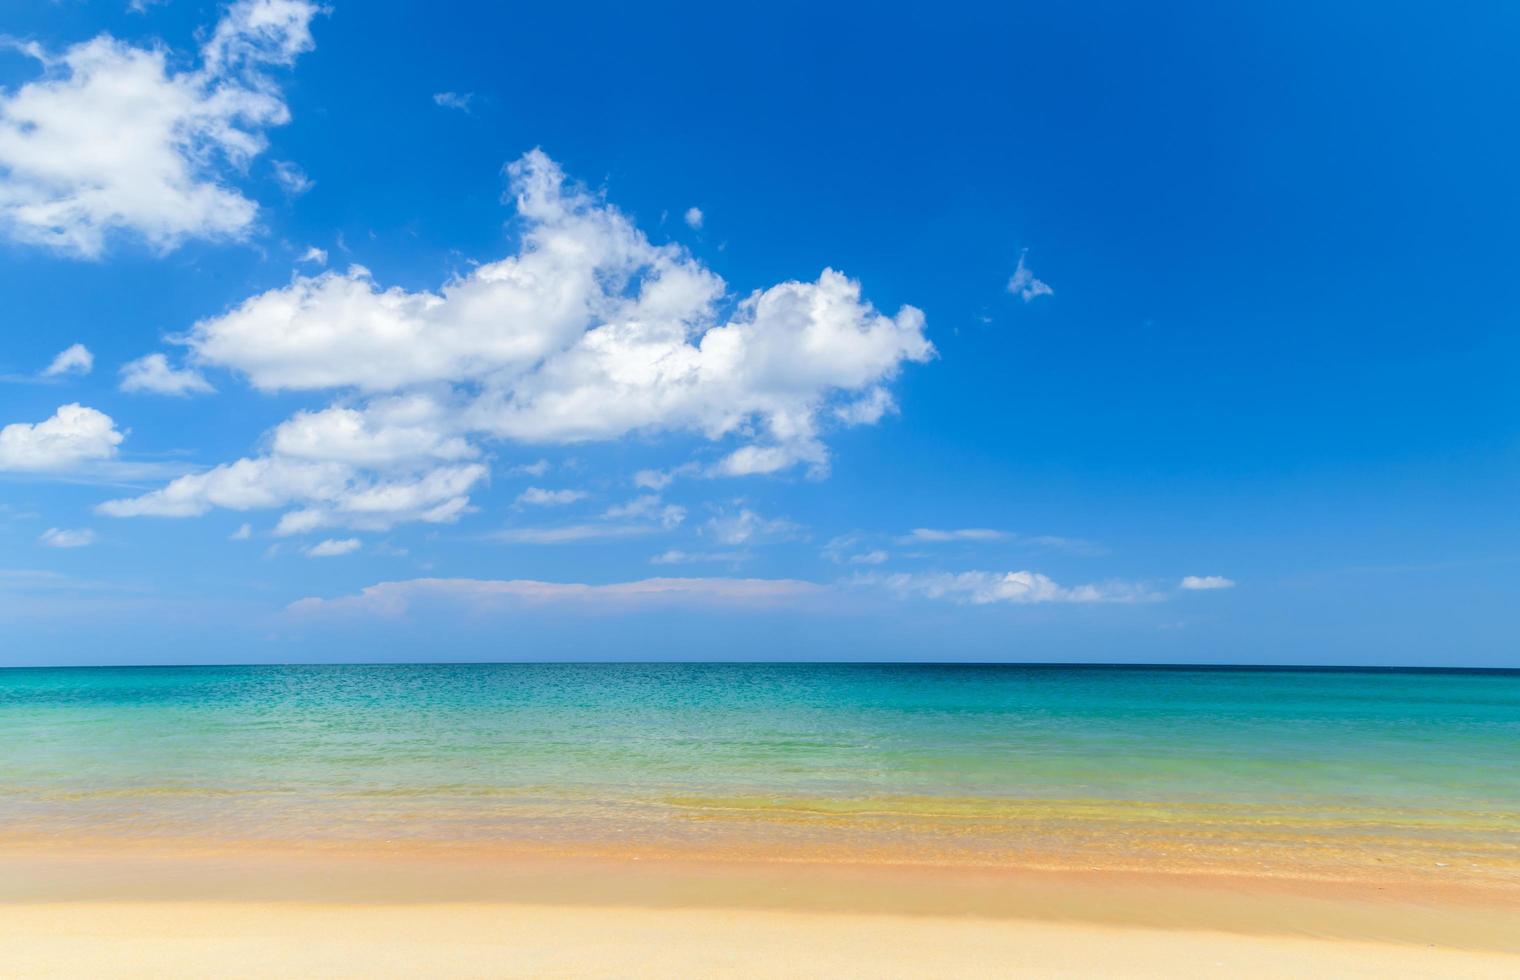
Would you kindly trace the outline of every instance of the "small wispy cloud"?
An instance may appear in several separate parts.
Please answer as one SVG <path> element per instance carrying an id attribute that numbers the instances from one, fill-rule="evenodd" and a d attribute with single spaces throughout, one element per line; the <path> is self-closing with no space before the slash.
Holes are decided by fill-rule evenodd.
<path id="1" fill-rule="evenodd" d="M 347 539 L 326 539 L 306 549 L 305 554 L 312 558 L 333 557 L 347 555 L 359 550 L 362 546 L 361 540 L 357 538 L 349 538 Z"/>
<path id="2" fill-rule="evenodd" d="M 471 112 L 471 104 L 475 97 L 475 92 L 460 93 L 449 91 L 435 93 L 432 97 L 434 103 L 441 107 L 466 112 Z"/>
<path id="3" fill-rule="evenodd" d="M 864 545 L 865 537 L 860 534 L 849 534 L 835 537 L 828 542 L 821 551 L 822 557 L 836 564 L 847 565 L 878 565 L 886 562 L 890 557 L 889 552 L 879 548 L 869 548 Z"/>
<path id="4" fill-rule="evenodd" d="M 315 186 L 315 182 L 309 178 L 300 166 L 290 161 L 276 160 L 272 162 L 273 174 L 277 183 L 291 196 L 299 196 L 309 191 Z"/>
<path id="5" fill-rule="evenodd" d="M 986 528 L 939 529 L 931 528 L 916 528 L 897 539 L 901 544 L 924 544 L 969 541 L 981 542 L 1006 540 L 1011 536 L 1008 532 Z"/>
<path id="6" fill-rule="evenodd" d="M 518 476 L 525 475 L 535 477 L 541 477 L 551 470 L 551 463 L 546 459 L 540 459 L 532 463 L 517 465 L 509 468 L 505 474 L 509 476 Z"/>
<path id="7" fill-rule="evenodd" d="M 1000 542 L 1028 549 L 1059 551 L 1077 555 L 1092 556 L 1106 554 L 1107 550 L 1103 545 L 1083 539 L 1052 535 L 1032 535 L 990 528 L 974 527 L 949 529 L 927 528 L 916 528 L 896 539 L 899 545 L 928 545 L 958 543 L 991 543 Z"/>
<path id="8" fill-rule="evenodd" d="M 521 506 L 564 506 L 584 499 L 590 495 L 585 491 L 573 489 L 559 489 L 553 490 L 536 487 L 528 487 L 516 499 L 516 503 Z"/>
<path id="9" fill-rule="evenodd" d="M 607 519 L 643 519 L 657 521 L 662 527 L 673 528 L 684 522 L 687 513 L 685 508 L 674 504 L 666 504 L 658 494 L 647 494 L 622 504 L 609 507 L 602 516 Z"/>
<path id="10" fill-rule="evenodd" d="M 131 393 L 150 393 L 178 397 L 188 397 L 193 395 L 213 393 L 215 389 L 199 372 L 191 368 L 177 368 L 169 364 L 167 357 L 162 353 L 153 353 L 127 363 L 120 368 L 120 390 Z"/>
<path id="11" fill-rule="evenodd" d="M 1018 296 L 1026 303 L 1039 297 L 1053 295 L 1053 289 L 1045 282 L 1035 277 L 1026 263 L 1028 249 L 1024 249 L 1020 254 L 1016 268 L 1007 285 L 1008 292 Z"/>
<path id="12" fill-rule="evenodd" d="M 92 353 L 83 344 L 75 343 L 58 354 L 41 373 L 43 378 L 56 378 L 69 375 L 87 375 L 92 371 L 94 360 Z"/>
<path id="13" fill-rule="evenodd" d="M 587 541 L 635 537 L 654 533 L 660 529 L 654 525 L 632 524 L 601 524 L 587 523 L 549 527 L 507 528 L 490 534 L 489 539 L 506 543 L 517 544 L 550 545 L 578 543 Z"/>
<path id="14" fill-rule="evenodd" d="M 651 557 L 650 563 L 657 565 L 715 563 L 737 563 L 750 560 L 752 556 L 745 552 L 739 551 L 692 552 L 677 549 L 672 549 Z"/>
<path id="15" fill-rule="evenodd" d="M 89 546 L 95 542 L 97 538 L 96 533 L 90 529 L 71 529 L 49 528 L 40 535 L 39 540 L 45 546 L 57 548 L 77 548 Z"/>
<path id="16" fill-rule="evenodd" d="M 704 220 L 704 212 L 699 208 L 694 206 L 687 209 L 684 215 L 684 220 L 687 225 L 694 230 L 698 230 L 702 228 Z"/>
<path id="17" fill-rule="evenodd" d="M 748 508 L 742 508 L 736 512 L 721 514 L 708 520 L 702 529 L 703 533 L 726 545 L 736 545 L 758 540 L 791 537 L 802 530 L 801 526 L 784 518 L 766 518 Z"/>
<path id="18" fill-rule="evenodd" d="M 326 265 L 328 260 L 329 254 L 326 250 L 315 246 L 309 246 L 303 254 L 297 261 L 304 263 L 310 263 L 318 265 Z"/>
<path id="19" fill-rule="evenodd" d="M 1232 588 L 1237 584 L 1234 580 L 1219 575 L 1200 576 L 1188 575 L 1181 580 L 1179 587 L 1185 590 L 1212 590 Z"/>

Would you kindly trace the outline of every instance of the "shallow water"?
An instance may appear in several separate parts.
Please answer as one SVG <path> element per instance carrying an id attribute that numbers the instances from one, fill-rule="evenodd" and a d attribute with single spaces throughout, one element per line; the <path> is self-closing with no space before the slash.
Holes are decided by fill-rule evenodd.
<path id="1" fill-rule="evenodd" d="M 537 844 L 890 853 L 915 859 L 991 862 L 1293 866 L 1305 873 L 1406 869 L 1514 882 L 1520 867 L 1520 673 L 905 665 L 553 664 L 14 669 L 0 672 L 0 833 L 14 840 L 108 837 Z"/>

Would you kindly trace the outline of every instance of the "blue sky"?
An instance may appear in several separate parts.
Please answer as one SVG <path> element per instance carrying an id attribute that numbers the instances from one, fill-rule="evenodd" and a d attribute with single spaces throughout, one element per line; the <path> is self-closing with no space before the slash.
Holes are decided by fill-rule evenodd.
<path id="1" fill-rule="evenodd" d="M 235 5 L 63 1 L 7 11 L 0 74 L 0 664 L 427 659 L 766 658 L 1520 665 L 1517 557 L 1517 107 L 1513 9 L 1498 3 L 1435 13 L 1406 5 L 933 5 L 596 6 L 488 5 L 443 16 L 411 4 L 243 0 Z"/>

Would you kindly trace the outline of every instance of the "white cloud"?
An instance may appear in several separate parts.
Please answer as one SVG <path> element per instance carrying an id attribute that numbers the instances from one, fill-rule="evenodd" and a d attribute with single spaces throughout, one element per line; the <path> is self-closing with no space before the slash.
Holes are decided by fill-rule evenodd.
<path id="1" fill-rule="evenodd" d="M 932 357 L 919 311 L 908 306 L 891 319 L 861 301 L 858 284 L 829 269 L 813 283 L 787 282 L 750 294 L 726 322 L 714 316 L 724 283 L 676 245 L 653 246 L 621 212 L 568 183 L 554 163 L 537 150 L 509 167 L 524 229 L 521 253 L 477 268 L 432 294 L 381 288 L 363 267 L 295 279 L 291 285 L 255 296 L 230 312 L 195 324 L 186 340 L 200 360 L 244 372 L 255 386 L 265 390 L 347 388 L 377 393 L 442 382 L 466 387 L 472 396 L 459 425 L 481 434 L 536 444 L 614 439 L 634 431 L 691 430 L 715 440 L 758 426 L 768 445 L 796 461 L 816 462 L 826 457 L 818 432 L 820 412 L 839 396 L 872 391 L 907 363 Z"/>
<path id="2" fill-rule="evenodd" d="M 834 411 L 836 418 L 848 425 L 874 425 L 884 416 L 897 410 L 895 401 L 887 390 L 881 387 L 872 388 L 864 397 L 856 401 L 837 406 Z"/>
<path id="3" fill-rule="evenodd" d="M 307 192 L 315 186 L 315 182 L 309 178 L 301 167 L 290 161 L 272 161 L 273 174 L 277 182 L 286 193 L 292 196 L 298 196 Z"/>
<path id="4" fill-rule="evenodd" d="M 529 487 L 517 496 L 516 503 L 520 505 L 539 506 L 560 506 L 570 504 L 590 496 L 586 491 L 570 489 L 549 490 L 537 487 Z"/>
<path id="5" fill-rule="evenodd" d="M 1053 290 L 1049 285 L 1035 277 L 1026 264 L 1027 248 L 1021 253 L 1014 273 L 1006 286 L 1009 292 L 1020 297 L 1026 303 L 1042 296 L 1053 295 Z"/>
<path id="6" fill-rule="evenodd" d="M 821 444 L 809 441 L 793 445 L 761 446 L 752 445 L 740 447 L 719 461 L 711 470 L 713 475 L 730 476 L 743 476 L 774 473 L 791 467 L 800 462 L 811 462 L 821 466 L 827 461 Z"/>
<path id="7" fill-rule="evenodd" d="M 650 524 L 624 524 L 589 523 L 552 527 L 510 528 L 495 532 L 489 536 L 494 540 L 514 544 L 553 545 L 578 543 L 587 541 L 623 538 L 653 534 L 660 528 Z"/>
<path id="8" fill-rule="evenodd" d="M 60 548 L 76 548 L 83 547 L 93 544 L 96 539 L 96 533 L 91 529 L 71 529 L 49 528 L 39 536 L 39 542 L 49 547 Z"/>
<path id="9" fill-rule="evenodd" d="M 821 553 L 824 558 L 837 564 L 876 565 L 886 562 L 890 556 L 884 549 L 863 549 L 864 536 L 858 533 L 836 536 L 826 544 Z"/>
<path id="10" fill-rule="evenodd" d="M 20 242 L 46 246 L 76 257 L 97 257 L 112 233 L 132 233 L 157 250 L 168 251 L 189 238 L 226 239 L 244 237 L 255 221 L 258 206 L 227 182 L 265 148 L 264 129 L 285 123 L 290 115 L 266 69 L 293 64 L 297 55 L 312 48 L 310 21 L 319 8 L 304 0 L 240 0 L 229 7 L 202 50 L 198 69 L 171 71 L 173 55 L 161 46 L 138 48 L 104 34 L 52 56 L 34 44 L 22 49 L 43 64 L 43 77 L 0 95 L 0 232 Z"/>
<path id="11" fill-rule="evenodd" d="M 193 369 L 172 367 L 163 353 L 154 353 L 127 363 L 120 370 L 121 379 L 120 389 L 127 392 L 147 392 L 179 397 L 214 392 L 214 387 L 201 375 Z"/>
<path id="12" fill-rule="evenodd" d="M 686 508 L 672 504 L 665 504 L 657 494 L 647 494 L 622 504 L 609 507 L 602 516 L 608 519 L 625 519 L 629 518 L 655 520 L 663 527 L 668 529 L 678 526 L 686 519 Z"/>
<path id="13" fill-rule="evenodd" d="M 648 469 L 641 470 L 635 473 L 632 481 L 635 487 L 657 491 L 662 491 L 678 478 L 699 473 L 701 468 L 695 464 L 689 463 L 677 466 L 668 470 Z"/>
<path id="14" fill-rule="evenodd" d="M 613 610 L 672 604 L 763 606 L 813 599 L 828 591 L 815 583 L 786 579 L 692 578 L 657 578 L 601 585 L 524 580 L 424 579 L 380 583 L 363 589 L 359 594 L 331 599 L 311 597 L 290 604 L 289 611 L 299 614 L 341 613 L 394 616 L 404 614 L 413 603 L 424 602 L 464 604 L 480 609 L 558 604 L 599 607 Z"/>
<path id="15" fill-rule="evenodd" d="M 250 495 L 212 492 L 217 482 L 321 478 L 321 493 L 276 491 L 261 496 L 269 507 L 310 499 L 321 505 L 322 521 L 360 527 L 341 505 L 356 484 L 396 484 L 399 470 L 420 476 L 443 463 L 477 456 L 483 440 L 502 439 L 531 444 L 564 444 L 674 431 L 745 443 L 705 472 L 744 475 L 805 463 L 821 474 L 829 460 L 823 437 L 839 406 L 881 403 L 882 386 L 906 364 L 932 358 L 920 311 L 908 306 L 889 318 L 861 299 L 859 284 L 829 269 L 815 282 L 785 282 L 724 304 L 725 284 L 677 245 L 653 245 L 619 210 L 569 182 L 549 157 L 535 150 L 508 168 L 523 229 L 518 253 L 472 269 L 433 293 L 381 287 L 363 267 L 294 277 L 292 284 L 254 296 L 225 314 L 200 321 L 182 338 L 194 363 L 239 371 L 258 390 L 336 390 L 341 401 L 325 410 L 301 413 L 275 430 L 270 455 L 238 461 L 137 499 L 107 504 L 107 513 L 197 513 Z M 651 485 L 693 469 L 689 464 L 639 475 Z M 434 511 L 392 509 L 398 519 L 438 519 Z M 850 409 L 847 420 L 865 423 L 880 412 Z M 313 518 L 289 514 L 281 525 L 306 527 Z M 450 471 L 473 474 L 466 484 L 485 478 L 484 466 Z M 509 535 L 565 534 L 563 529 L 529 530 Z M 468 503 L 462 496 L 450 502 L 452 518 Z M 349 467 L 338 472 L 313 468 L 334 461 Z"/>
<path id="16" fill-rule="evenodd" d="M 460 461 L 480 454 L 466 439 L 450 431 L 447 409 L 424 395 L 408 395 L 371 401 L 363 411 L 336 406 L 315 412 L 300 412 L 274 429 L 273 447 L 276 454 L 299 459 L 342 462 L 362 466 L 379 467 L 419 460 Z"/>
<path id="17" fill-rule="evenodd" d="M 346 555 L 359 550 L 362 546 L 360 539 L 354 538 L 346 539 L 326 539 L 306 549 L 305 554 L 309 557 L 334 557 Z"/>
<path id="18" fill-rule="evenodd" d="M 228 539 L 236 541 L 249 540 L 252 536 L 252 526 L 248 523 L 242 523 Z"/>
<path id="19" fill-rule="evenodd" d="M 41 374 L 45 377 L 57 377 L 70 374 L 87 375 L 93 370 L 94 357 L 83 344 L 75 343 L 58 354 Z"/>
<path id="20" fill-rule="evenodd" d="M 717 515 L 706 522 L 702 532 L 724 544 L 735 545 L 768 538 L 788 537 L 801 530 L 800 526 L 788 520 L 779 518 L 767 519 L 748 508 L 741 508 L 737 513 Z"/>
<path id="21" fill-rule="evenodd" d="M 1235 586 L 1236 582 L 1226 577 L 1214 575 L 1206 576 L 1194 576 L 1190 575 L 1183 578 L 1180 583 L 1180 588 L 1187 590 L 1210 590 L 1231 588 Z"/>
<path id="22" fill-rule="evenodd" d="M 186 517 L 202 515 L 215 507 L 237 510 L 266 509 L 296 505 L 302 508 L 285 514 L 275 529 L 278 534 L 305 533 L 324 526 L 343 526 L 366 530 L 384 530 L 403 522 L 451 523 L 468 510 L 468 491 L 487 476 L 483 464 L 437 466 L 385 477 L 369 474 L 346 462 L 304 460 L 277 455 L 239 460 L 202 473 L 184 475 L 161 489 L 136 498 L 107 501 L 96 510 L 112 517 Z"/>
<path id="23" fill-rule="evenodd" d="M 951 543 L 976 543 L 1007 542 L 1027 550 L 1058 551 L 1075 555 L 1090 556 L 1106 554 L 1108 550 L 1102 545 L 1088 540 L 1052 535 L 1030 535 L 988 528 L 965 528 L 951 529 L 917 528 L 895 540 L 901 545 L 929 545 Z"/>
<path id="24" fill-rule="evenodd" d="M 297 261 L 299 262 L 315 264 L 321 266 L 326 266 L 328 259 L 328 251 L 314 246 L 309 246 L 307 249 Z"/>
<path id="25" fill-rule="evenodd" d="M 475 93 L 459 93 L 446 91 L 433 94 L 432 98 L 435 104 L 441 107 L 469 112 L 471 103 L 475 97 Z"/>
<path id="26" fill-rule="evenodd" d="M 740 551 L 714 552 L 692 552 L 676 549 L 671 549 L 652 557 L 649 563 L 658 565 L 673 564 L 728 563 L 744 562 L 750 559 L 751 555 Z"/>
<path id="27" fill-rule="evenodd" d="M 0 471 L 50 472 L 66 470 L 89 462 L 112 459 L 124 437 L 110 417 L 97 410 L 74 403 L 62 406 L 48 419 L 34 424 L 14 423 L 0 429 Z"/>
<path id="28" fill-rule="evenodd" d="M 908 544 L 925 544 L 970 541 L 995 541 L 1007 539 L 1010 535 L 1006 532 L 985 528 L 940 529 L 926 528 L 917 528 L 899 538 L 899 543 Z"/>
<path id="29" fill-rule="evenodd" d="M 688 209 L 684 214 L 684 221 L 691 229 L 699 229 L 703 226 L 704 214 L 700 208 L 693 206 Z"/>
<path id="30" fill-rule="evenodd" d="M 532 463 L 514 466 L 508 469 L 507 475 L 512 476 L 525 475 L 535 477 L 541 477 L 550 471 L 551 465 L 547 459 L 540 459 Z"/>
<path id="31" fill-rule="evenodd" d="M 944 599 L 963 604 L 980 605 L 999 603 L 1024 604 L 1051 603 L 1093 603 L 1155 601 L 1163 596 L 1137 583 L 1114 582 L 1066 587 L 1039 573 L 1028 571 L 1005 572 L 969 571 L 960 573 L 945 572 L 859 576 L 858 583 L 884 586 L 902 597 L 916 596 L 932 599 Z"/>

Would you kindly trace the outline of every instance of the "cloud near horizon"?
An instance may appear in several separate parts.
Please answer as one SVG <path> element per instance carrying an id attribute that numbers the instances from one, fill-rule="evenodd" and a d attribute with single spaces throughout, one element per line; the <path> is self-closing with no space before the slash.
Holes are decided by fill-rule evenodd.
<path id="1" fill-rule="evenodd" d="M 1130 603 L 1155 601 L 1165 598 L 1164 594 L 1136 582 L 1110 582 L 1063 586 L 1044 574 L 1025 570 L 1009 572 L 970 571 L 957 573 L 945 572 L 874 574 L 857 576 L 854 583 L 883 587 L 902 598 L 918 597 L 972 605 L 1064 603 Z"/>
<path id="2" fill-rule="evenodd" d="M 364 588 L 357 594 L 332 598 L 308 597 L 289 604 L 287 612 L 300 615 L 335 613 L 400 616 L 418 602 L 461 603 L 476 609 L 567 604 L 630 610 L 648 605 L 699 604 L 726 606 L 766 606 L 808 600 L 829 591 L 824 585 L 792 579 L 695 578 L 652 578 L 627 582 L 596 585 L 583 583 L 530 580 L 489 580 L 454 578 L 424 578 L 380 583 Z"/>

